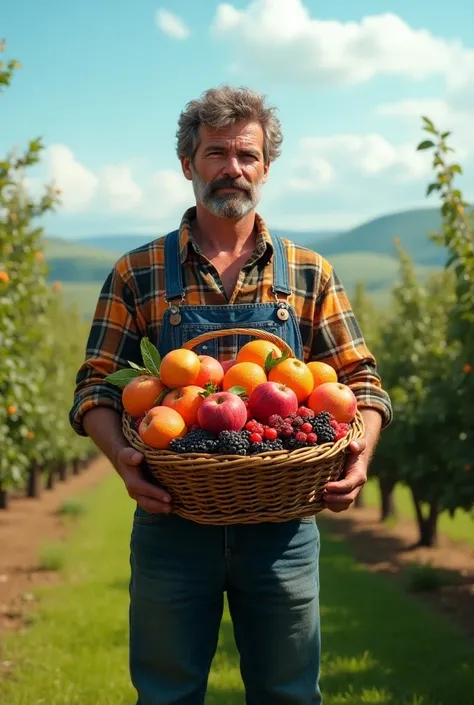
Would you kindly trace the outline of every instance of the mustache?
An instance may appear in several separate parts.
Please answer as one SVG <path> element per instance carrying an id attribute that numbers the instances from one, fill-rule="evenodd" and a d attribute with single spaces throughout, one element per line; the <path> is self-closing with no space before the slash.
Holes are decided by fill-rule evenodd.
<path id="1" fill-rule="evenodd" d="M 248 193 L 252 192 L 251 184 L 242 178 L 233 179 L 229 177 L 223 177 L 216 180 L 210 185 L 211 194 L 220 188 L 237 188 L 242 190 Z"/>

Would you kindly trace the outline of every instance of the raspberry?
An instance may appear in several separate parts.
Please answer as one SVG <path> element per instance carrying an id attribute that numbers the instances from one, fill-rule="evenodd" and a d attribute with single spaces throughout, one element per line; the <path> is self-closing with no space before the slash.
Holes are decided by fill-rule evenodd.
<path id="1" fill-rule="evenodd" d="M 144 416 L 141 416 L 136 418 L 134 424 L 135 422 L 135 430 L 138 431 L 141 422 L 144 418 Z"/>
<path id="2" fill-rule="evenodd" d="M 318 439 L 318 438 L 316 434 L 312 432 L 307 435 L 307 442 L 313 445 L 317 443 Z"/>
<path id="3" fill-rule="evenodd" d="M 253 443 L 261 443 L 263 439 L 261 434 L 256 432 L 253 432 L 250 437 L 250 442 Z"/>
<path id="4" fill-rule="evenodd" d="M 295 427 L 299 427 L 303 425 L 304 421 L 302 417 L 297 415 L 294 415 L 292 418 L 292 425 Z"/>
<path id="5" fill-rule="evenodd" d="M 282 427 L 281 432 L 281 436 L 285 437 L 289 437 L 293 436 L 294 431 L 292 426 L 290 424 L 286 424 Z"/>
<path id="6" fill-rule="evenodd" d="M 298 431 L 295 436 L 296 440 L 302 442 L 306 442 L 307 440 L 307 434 L 301 431 Z"/>
<path id="7" fill-rule="evenodd" d="M 253 430 L 253 432 L 260 434 L 263 437 L 265 429 L 265 426 L 262 424 L 258 422 L 256 422 L 256 424 Z"/>
<path id="8" fill-rule="evenodd" d="M 336 433 L 335 436 L 334 441 L 338 441 L 346 436 L 350 428 L 350 425 L 346 423 L 339 423 L 336 429 Z"/>
<path id="9" fill-rule="evenodd" d="M 282 426 L 283 425 L 283 421 L 282 417 L 276 414 L 273 414 L 268 420 L 268 424 L 270 427 L 277 428 Z"/>
<path id="10" fill-rule="evenodd" d="M 330 422 L 330 426 L 335 430 L 337 430 L 339 424 L 338 423 L 334 418 L 331 418 Z"/>
<path id="11" fill-rule="evenodd" d="M 257 424 L 256 420 L 250 419 L 245 426 L 245 428 L 247 431 L 254 432 Z"/>
<path id="12" fill-rule="evenodd" d="M 304 406 L 300 406 L 297 411 L 297 415 L 303 418 L 310 418 L 314 417 L 314 412 L 310 409 Z"/>
<path id="13" fill-rule="evenodd" d="M 265 429 L 264 438 L 267 440 L 275 440 L 278 436 L 278 432 L 276 428 L 267 428 Z"/>
<path id="14" fill-rule="evenodd" d="M 312 425 L 311 424 L 306 422 L 302 425 L 300 430 L 305 433 L 307 434 L 312 433 L 313 429 Z"/>

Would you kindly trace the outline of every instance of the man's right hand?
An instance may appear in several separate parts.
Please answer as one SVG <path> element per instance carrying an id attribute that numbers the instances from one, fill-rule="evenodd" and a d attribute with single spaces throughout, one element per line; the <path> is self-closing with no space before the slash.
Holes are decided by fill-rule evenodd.
<path id="1" fill-rule="evenodd" d="M 131 447 L 127 447 L 120 450 L 117 454 L 115 464 L 117 471 L 123 480 L 128 492 L 129 496 L 137 502 L 146 512 L 153 513 L 171 513 L 171 496 L 162 489 L 143 479 L 140 473 L 140 464 L 144 461 L 144 456 Z"/>

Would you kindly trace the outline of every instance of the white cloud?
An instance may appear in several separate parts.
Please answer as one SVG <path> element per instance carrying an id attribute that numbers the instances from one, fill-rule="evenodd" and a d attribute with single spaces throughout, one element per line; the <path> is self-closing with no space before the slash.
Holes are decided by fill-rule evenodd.
<path id="1" fill-rule="evenodd" d="M 76 158 L 71 149 L 64 145 L 58 144 L 50 146 L 46 153 L 46 160 L 48 172 L 48 180 L 53 180 L 55 184 L 61 191 L 62 208 L 68 212 L 76 212 L 87 208 L 94 196 L 99 184 L 99 179 L 94 173 L 82 165 Z"/>
<path id="2" fill-rule="evenodd" d="M 288 183 L 290 190 L 302 192 L 325 191 L 343 188 L 354 179 L 359 181 L 365 177 L 372 180 L 384 174 L 389 179 L 400 182 L 416 180 L 428 174 L 430 167 L 430 157 L 425 153 L 416 151 L 411 143 L 393 144 L 380 134 L 340 134 L 325 138 L 305 138 L 299 142 L 299 153 L 293 165 L 293 169 Z"/>
<path id="3" fill-rule="evenodd" d="M 102 173 L 103 188 L 107 199 L 110 210 L 114 212 L 129 211 L 136 207 L 142 200 L 142 190 L 135 182 L 132 175 L 131 170 L 128 166 L 118 164 L 105 167 Z"/>
<path id="4" fill-rule="evenodd" d="M 470 156 L 474 151 L 474 146 L 472 142 L 472 135 L 474 120 L 474 109 L 457 109 L 443 99 L 408 99 L 395 102 L 379 104 L 376 109 L 376 115 L 383 117 L 393 117 L 404 120 L 418 129 L 420 138 L 426 134 L 421 132 L 422 126 L 421 116 L 425 116 L 433 121 L 437 129 L 444 131 L 451 131 L 450 142 L 459 157 L 464 159 Z"/>
<path id="5" fill-rule="evenodd" d="M 364 17 L 360 22 L 312 19 L 307 8 L 302 0 L 254 0 L 242 11 L 224 2 L 218 6 L 210 31 L 236 49 L 236 58 L 246 67 L 263 71 L 281 81 L 314 83 L 319 82 L 346 84 L 360 84 L 380 75 L 406 76 L 417 82 L 433 76 L 442 76 L 453 89 L 471 82 L 474 75 L 474 49 L 465 48 L 461 42 L 438 37 L 423 29 L 414 29 L 396 14 L 388 13 Z"/>
<path id="6" fill-rule="evenodd" d="M 189 207 L 193 202 L 193 194 L 191 185 L 180 172 L 172 169 L 154 171 L 149 181 L 146 198 L 147 204 L 145 215 L 161 220 L 165 220 L 175 214 L 181 214 L 183 208 Z"/>
<path id="7" fill-rule="evenodd" d="M 190 36 L 190 30 L 182 19 L 175 14 L 163 9 L 159 9 L 156 13 L 155 19 L 157 25 L 163 32 L 176 39 L 184 40 Z"/>

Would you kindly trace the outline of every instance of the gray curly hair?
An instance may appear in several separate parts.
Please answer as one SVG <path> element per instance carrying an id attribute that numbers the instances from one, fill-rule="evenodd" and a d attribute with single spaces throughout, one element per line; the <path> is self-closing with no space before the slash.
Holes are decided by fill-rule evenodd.
<path id="1" fill-rule="evenodd" d="M 276 115 L 276 108 L 265 106 L 265 97 L 245 87 L 236 88 L 225 85 L 220 87 L 209 89 L 203 93 L 199 99 L 191 100 L 181 113 L 178 121 L 177 140 L 177 153 L 179 158 L 187 157 L 192 160 L 199 144 L 199 128 L 201 124 L 217 129 L 228 126 L 242 120 L 255 121 L 261 124 L 264 134 L 264 141 L 263 152 L 266 165 L 279 157 L 283 138 L 280 123 Z"/>

